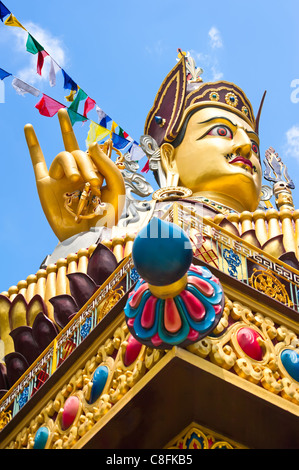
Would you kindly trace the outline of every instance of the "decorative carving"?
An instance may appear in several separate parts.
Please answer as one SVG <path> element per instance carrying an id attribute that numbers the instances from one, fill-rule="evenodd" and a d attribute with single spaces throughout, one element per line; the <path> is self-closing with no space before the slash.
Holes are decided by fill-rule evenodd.
<path id="1" fill-rule="evenodd" d="M 290 307 L 293 306 L 285 287 L 270 270 L 261 270 L 254 268 L 253 273 L 249 280 L 251 286 L 259 291 L 280 302 Z"/>

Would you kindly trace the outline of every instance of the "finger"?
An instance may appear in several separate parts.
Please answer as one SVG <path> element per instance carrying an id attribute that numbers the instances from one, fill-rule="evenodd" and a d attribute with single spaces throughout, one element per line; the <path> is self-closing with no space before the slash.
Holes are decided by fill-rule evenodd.
<path id="1" fill-rule="evenodd" d="M 73 128 L 68 114 L 67 109 L 63 108 L 58 111 L 58 116 L 62 134 L 64 145 L 66 151 L 71 152 L 75 150 L 79 150 L 79 146 L 73 130 Z"/>
<path id="2" fill-rule="evenodd" d="M 107 186 L 108 189 L 118 191 L 121 195 L 124 191 L 124 184 L 122 176 L 119 170 L 112 160 L 106 155 L 97 143 L 94 143 L 89 146 L 89 154 L 96 167 L 106 180 Z"/>
<path id="3" fill-rule="evenodd" d="M 40 180 L 48 175 L 48 171 L 44 156 L 40 146 L 33 127 L 31 124 L 27 124 L 24 128 L 25 137 L 31 158 L 36 178 L 36 180 Z"/>
<path id="4" fill-rule="evenodd" d="M 87 153 L 80 150 L 76 150 L 72 152 L 72 154 L 76 161 L 81 176 L 85 182 L 89 182 L 93 189 L 96 194 L 98 195 L 102 194 L 100 190 L 103 180 L 102 176 L 97 173 L 94 166 L 92 161 Z"/>
<path id="5" fill-rule="evenodd" d="M 61 179 L 65 175 L 70 181 L 74 183 L 80 180 L 80 175 L 77 164 L 75 159 L 71 153 L 66 151 L 63 151 L 58 154 L 53 161 L 50 167 L 49 172 L 49 176 L 57 180 Z"/>

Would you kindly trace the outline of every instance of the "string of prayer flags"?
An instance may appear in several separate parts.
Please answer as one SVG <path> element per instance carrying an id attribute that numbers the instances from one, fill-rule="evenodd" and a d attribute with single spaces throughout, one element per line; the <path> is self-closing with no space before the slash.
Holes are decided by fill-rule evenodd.
<path id="1" fill-rule="evenodd" d="M 88 133 L 86 141 L 86 147 L 88 148 L 90 144 L 104 140 L 106 137 L 110 135 L 110 131 L 103 127 L 91 120 Z"/>
<path id="2" fill-rule="evenodd" d="M 2 80 L 7 77 L 12 75 L 13 74 L 9 73 L 2 69 L 0 69 L 0 80 Z"/>
<path id="3" fill-rule="evenodd" d="M 40 95 L 40 91 L 23 81 L 17 78 L 14 78 L 12 82 L 12 85 L 15 90 L 16 90 L 17 94 L 22 95 L 26 95 L 24 94 L 29 93 L 37 97 Z"/>
<path id="4" fill-rule="evenodd" d="M 66 72 L 62 69 L 61 68 L 64 79 L 64 89 L 74 90 L 76 91 L 78 90 L 78 86 L 77 85 Z"/>
<path id="5" fill-rule="evenodd" d="M 38 43 L 38 42 L 29 32 L 28 35 L 26 45 L 26 50 L 31 53 L 33 54 L 37 54 L 39 51 L 43 51 L 44 49 L 44 47 Z"/>
<path id="6" fill-rule="evenodd" d="M 44 63 L 44 61 L 45 57 L 49 55 L 45 50 L 38 52 L 37 67 L 37 72 L 40 76 L 41 75 L 42 70 Z"/>
<path id="7" fill-rule="evenodd" d="M 57 113 L 59 109 L 64 108 L 65 108 L 65 106 L 48 96 L 44 94 L 43 95 L 41 99 L 35 106 L 39 111 L 40 114 L 47 117 L 52 117 Z"/>
<path id="8" fill-rule="evenodd" d="M 11 13 L 5 5 L 0 1 L 0 18 L 3 23 L 3 20 L 6 16 L 11 14 Z"/>
<path id="9" fill-rule="evenodd" d="M 4 24 L 8 26 L 20 27 L 26 31 L 26 30 L 22 24 L 17 20 L 15 16 L 11 13 L 9 17 L 5 20 Z"/>

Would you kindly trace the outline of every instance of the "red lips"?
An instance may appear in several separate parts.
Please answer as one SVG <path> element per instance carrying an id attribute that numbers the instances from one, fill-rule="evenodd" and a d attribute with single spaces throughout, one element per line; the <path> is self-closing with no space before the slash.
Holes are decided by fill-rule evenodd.
<path id="1" fill-rule="evenodd" d="M 253 166 L 251 161 L 250 160 L 240 156 L 237 156 L 236 158 L 229 162 L 230 164 L 237 163 L 239 162 L 244 164 L 250 166 L 251 170 Z"/>

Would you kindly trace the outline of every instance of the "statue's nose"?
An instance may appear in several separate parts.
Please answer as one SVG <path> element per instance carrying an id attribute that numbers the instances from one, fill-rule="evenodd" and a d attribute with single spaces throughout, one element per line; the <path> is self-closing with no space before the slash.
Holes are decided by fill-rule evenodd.
<path id="1" fill-rule="evenodd" d="M 233 151 L 234 153 L 242 156 L 249 159 L 251 154 L 252 144 L 246 132 L 242 129 L 238 129 L 234 137 L 233 142 Z"/>

